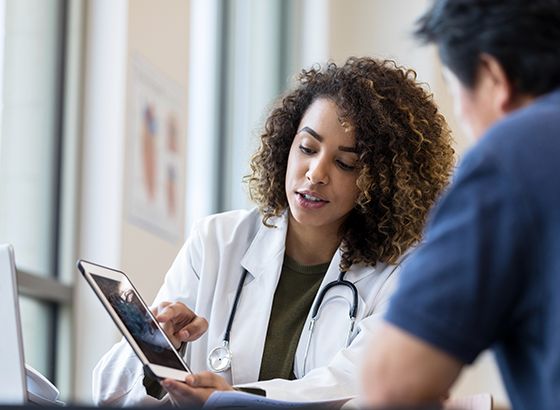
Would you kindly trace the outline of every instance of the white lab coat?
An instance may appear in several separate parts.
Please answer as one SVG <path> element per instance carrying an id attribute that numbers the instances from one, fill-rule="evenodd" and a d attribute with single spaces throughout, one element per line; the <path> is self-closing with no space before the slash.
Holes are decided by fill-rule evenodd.
<path id="1" fill-rule="evenodd" d="M 239 387 L 253 387 L 265 390 L 268 398 L 292 401 L 311 401 L 355 397 L 358 393 L 359 366 L 363 359 L 365 346 L 375 328 L 380 323 L 390 297 L 396 286 L 400 267 L 378 262 L 375 268 L 356 263 L 346 274 L 345 279 L 354 283 L 358 290 L 359 296 L 356 325 L 349 348 L 344 348 L 350 323 L 349 309 L 352 298 L 348 287 L 336 286 L 329 291 L 323 302 L 313 335 L 306 365 L 306 376 L 301 377 L 302 362 L 309 333 L 309 316 L 302 332 L 295 356 L 294 370 L 297 380 L 291 381 L 280 379 L 257 382 L 274 293 L 280 276 L 284 257 L 288 218 L 286 212 L 283 217 L 274 219 L 275 228 L 264 227 L 259 210 L 233 211 L 204 218 L 194 224 L 189 238 L 173 263 L 155 300 L 154 306 L 163 301 L 181 301 L 198 315 L 207 318 L 209 325 L 208 331 L 198 340 L 187 345 L 186 361 L 194 373 L 207 370 L 207 358 L 210 351 L 222 343 L 237 287 L 244 268 L 248 271 L 231 331 L 230 346 L 233 356 L 231 369 L 221 374 L 230 384 Z M 100 405 L 159 405 L 163 402 L 147 395 L 142 382 L 144 376 L 141 364 L 125 340 L 114 346 L 101 360 L 93 372 L 93 401 Z M 337 279 L 339 274 L 340 250 L 337 250 L 320 287 Z"/>

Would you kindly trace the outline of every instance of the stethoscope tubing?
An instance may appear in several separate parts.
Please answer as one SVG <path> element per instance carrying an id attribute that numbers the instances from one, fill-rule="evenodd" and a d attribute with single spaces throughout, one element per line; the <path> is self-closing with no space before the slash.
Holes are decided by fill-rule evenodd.
<path id="1" fill-rule="evenodd" d="M 248 273 L 247 269 L 244 269 L 238 285 L 234 301 L 226 329 L 224 336 L 223 341 L 229 345 L 230 338 L 230 334 L 233 322 L 238 305 L 241 294 L 242 289 Z"/>
<path id="2" fill-rule="evenodd" d="M 340 271 L 338 279 L 329 283 L 320 291 L 318 296 L 315 301 L 312 312 L 308 339 L 306 345 L 303 361 L 302 370 L 302 378 L 305 374 L 305 369 L 313 332 L 318 316 L 321 305 L 325 296 L 329 290 L 336 286 L 343 286 L 347 287 L 351 290 L 353 298 L 353 302 L 350 308 L 349 314 L 350 318 L 350 325 L 346 341 L 345 347 L 349 346 L 356 319 L 358 304 L 358 292 L 356 286 L 351 282 L 344 279 L 347 270 Z M 247 269 L 244 269 L 239 282 L 223 339 L 223 345 L 212 350 L 209 357 L 208 363 L 210 370 L 216 373 L 223 372 L 231 367 L 232 354 L 229 348 L 231 330 L 243 287 L 245 281 L 248 273 Z M 210 356 L 216 351 L 220 351 L 225 352 L 223 359 L 228 360 L 227 366 L 217 368 L 211 364 Z"/>
<path id="3" fill-rule="evenodd" d="M 242 290 L 248 271 L 244 269 L 239 282 L 226 329 L 223 339 L 222 345 L 212 349 L 207 359 L 208 367 L 213 373 L 221 373 L 231 368 L 233 356 L 230 348 L 229 348 L 231 328 L 232 328 L 233 322 L 239 302 Z"/>
<path id="4" fill-rule="evenodd" d="M 314 305 L 312 316 L 312 318 L 316 318 L 323 300 L 327 292 L 332 288 L 336 286 L 342 285 L 347 287 L 351 290 L 353 297 L 353 303 L 350 310 L 349 314 L 350 318 L 356 318 L 358 303 L 358 293 L 357 289 L 353 283 L 343 279 L 347 271 L 346 270 L 340 272 L 337 280 L 329 283 L 322 289 L 317 298 Z"/>
<path id="5" fill-rule="evenodd" d="M 346 286 L 351 290 L 353 298 L 353 302 L 350 308 L 349 314 L 350 318 L 350 324 L 344 348 L 349 346 L 357 315 L 358 301 L 358 292 L 356 286 L 351 282 L 344 279 L 347 270 L 340 271 L 338 279 L 327 284 L 324 287 L 320 292 L 314 304 L 309 329 L 309 334 L 304 353 L 301 375 L 302 378 L 306 373 L 306 364 L 311 343 L 311 339 L 313 334 L 319 311 L 324 298 L 328 291 L 334 287 L 339 286 Z"/>

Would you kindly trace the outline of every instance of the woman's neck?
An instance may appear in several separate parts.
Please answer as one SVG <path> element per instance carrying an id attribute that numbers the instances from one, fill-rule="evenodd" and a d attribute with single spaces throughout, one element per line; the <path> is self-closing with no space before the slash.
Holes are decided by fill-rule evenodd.
<path id="1" fill-rule="evenodd" d="M 298 263 L 307 266 L 330 262 L 341 242 L 341 238 L 339 235 L 339 227 L 328 226 L 326 227 L 313 227 L 301 225 L 290 214 L 286 242 L 286 254 Z"/>

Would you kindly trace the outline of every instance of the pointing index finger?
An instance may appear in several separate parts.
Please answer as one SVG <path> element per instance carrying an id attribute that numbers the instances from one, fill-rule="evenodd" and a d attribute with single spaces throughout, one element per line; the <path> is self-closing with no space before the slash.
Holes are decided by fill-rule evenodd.
<path id="1" fill-rule="evenodd" d="M 178 313 L 172 304 L 163 308 L 156 318 L 159 322 L 166 322 L 170 320 L 173 322 L 173 320 Z"/>

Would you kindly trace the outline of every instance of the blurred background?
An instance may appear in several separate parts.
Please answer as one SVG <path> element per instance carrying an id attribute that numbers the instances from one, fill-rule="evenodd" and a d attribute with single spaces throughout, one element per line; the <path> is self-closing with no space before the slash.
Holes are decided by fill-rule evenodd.
<path id="1" fill-rule="evenodd" d="M 427 0 L 0 0 L 0 243 L 13 243 L 17 259 L 26 361 L 59 386 L 62 401 L 91 404 L 91 371 L 100 358 L 120 337 L 118 331 L 75 267 L 79 257 L 128 272 L 148 303 L 152 301 L 168 269 L 196 219 L 215 212 L 251 207 L 241 183 L 261 125 L 271 105 L 293 82 L 293 78 L 302 69 L 331 60 L 340 63 L 350 56 L 371 56 L 392 60 L 416 71 L 431 92 L 453 130 L 459 157 L 470 145 L 458 129 L 435 49 L 418 45 L 412 37 L 414 22 L 429 5 Z M 466 368 L 452 393 L 455 397 L 491 391 L 497 404 L 506 407 L 510 405 L 491 353 L 483 353 L 472 367 Z"/>

